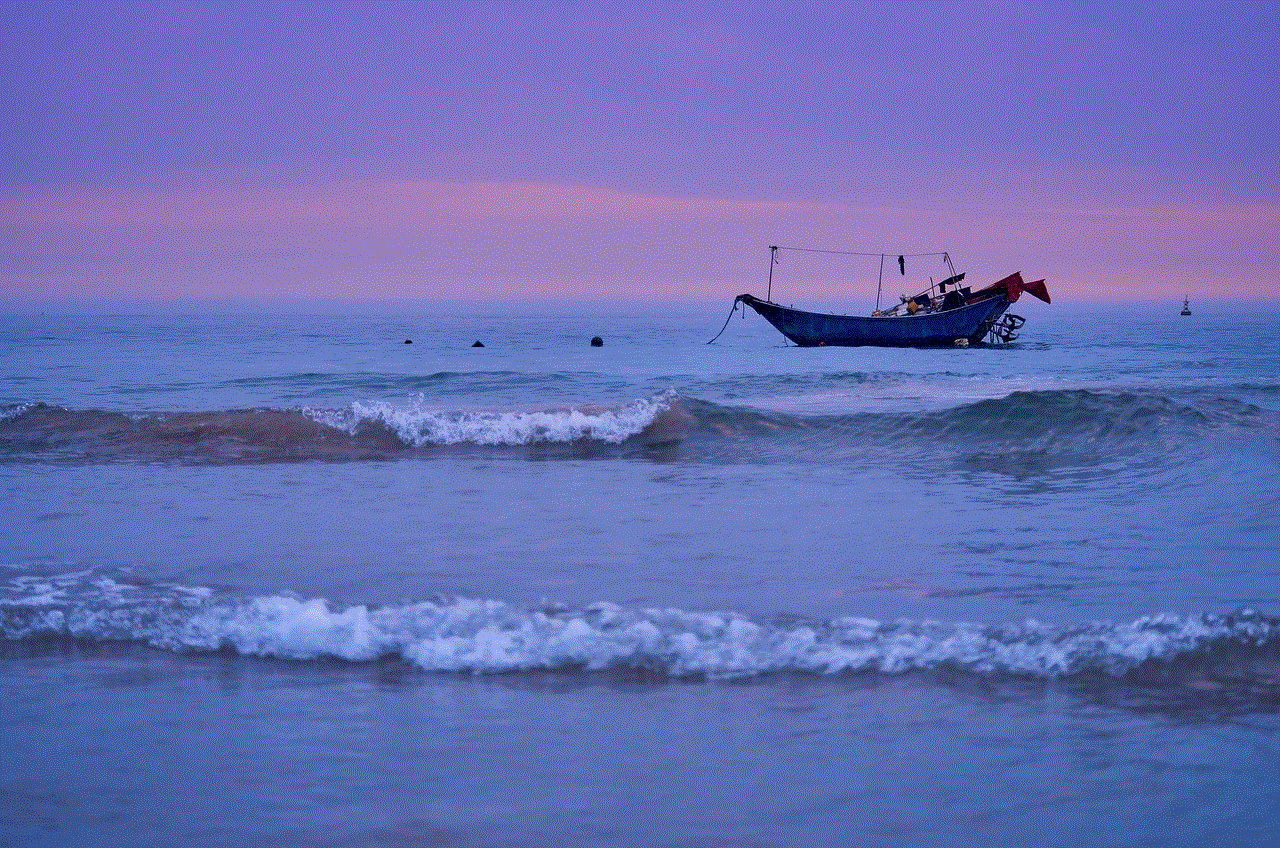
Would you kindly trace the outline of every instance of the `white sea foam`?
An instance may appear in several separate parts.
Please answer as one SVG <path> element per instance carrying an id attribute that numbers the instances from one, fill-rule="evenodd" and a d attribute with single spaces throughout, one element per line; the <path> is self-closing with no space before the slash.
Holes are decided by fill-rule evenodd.
<path id="1" fill-rule="evenodd" d="M 355 435 L 361 428 L 373 424 L 385 427 L 410 446 L 471 444 L 484 445 L 517 445 L 594 440 L 617 444 L 643 431 L 671 404 L 675 393 L 667 392 L 645 399 L 641 399 L 617 408 L 575 408 L 547 411 L 446 411 L 424 408 L 420 401 L 409 407 L 399 407 L 380 401 L 355 401 L 348 409 L 326 411 L 306 410 L 307 414 L 319 423 Z"/>
<path id="2" fill-rule="evenodd" d="M 16 418 L 22 415 L 32 408 L 33 403 L 21 403 L 5 408 L 0 408 L 0 422 L 8 421 Z"/>
<path id="3" fill-rule="evenodd" d="M 735 614 L 664 609 L 629 609 L 602 602 L 578 611 L 527 611 L 493 600 L 445 599 L 398 606 L 333 608 L 326 600 L 276 595 L 238 601 L 218 598 L 204 588 L 131 585 L 104 576 L 79 575 L 8 582 L 0 602 L 0 628 L 8 639 L 59 636 L 102 641 L 133 641 L 177 651 L 230 649 L 244 655 L 290 659 L 336 658 L 357 662 L 397 656 L 427 671 L 487 673 L 542 669 L 644 669 L 666 675 L 728 678 L 780 672 L 829 673 L 874 671 L 892 674 L 945 667 L 990 675 L 1009 674 L 1051 678 L 1088 672 L 1121 675 L 1147 662 L 1203 652 L 1219 641 L 1234 645 L 1274 644 L 1280 637 L 1278 622 L 1247 612 L 1232 616 L 1152 616 L 1128 623 L 1052 626 L 1031 622 L 1001 626 L 921 621 L 882 622 L 859 618 L 774 626 Z"/>

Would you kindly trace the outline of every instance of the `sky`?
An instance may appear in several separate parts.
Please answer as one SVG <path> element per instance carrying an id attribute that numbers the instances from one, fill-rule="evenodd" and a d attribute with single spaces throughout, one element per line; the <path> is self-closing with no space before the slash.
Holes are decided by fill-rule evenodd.
<path id="1" fill-rule="evenodd" d="M 896 255 L 945 251 L 974 284 L 1020 270 L 1027 279 L 1047 278 L 1055 300 L 1093 301 L 1280 296 L 1280 3 L 763 3 L 534 3 L 493 1 L 461 3 L 2 4 L 0 18 L 0 302 L 139 299 L 720 300 L 766 288 L 770 244 Z M 774 285 L 790 301 L 866 294 L 876 286 L 879 258 L 827 257 L 783 251 Z M 899 288 L 945 275 L 936 259 L 912 259 Z"/>

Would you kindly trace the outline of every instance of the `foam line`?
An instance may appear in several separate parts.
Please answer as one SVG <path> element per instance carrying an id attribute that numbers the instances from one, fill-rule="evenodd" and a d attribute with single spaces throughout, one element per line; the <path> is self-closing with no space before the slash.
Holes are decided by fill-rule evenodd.
<path id="1" fill-rule="evenodd" d="M 1234 649 L 1280 648 L 1280 621 L 1247 611 L 1231 615 L 1153 615 L 1130 622 L 1047 625 L 1032 621 L 1003 625 L 852 618 L 776 625 L 725 612 L 694 612 L 675 609 L 630 609 L 603 602 L 578 610 L 523 610 L 496 600 L 444 598 L 404 605 L 333 607 L 326 599 L 271 595 L 239 600 L 219 597 L 204 587 L 130 585 L 108 576 L 84 572 L 56 577 L 11 578 L 0 593 L 0 630 L 7 639 L 69 638 L 101 642 L 138 642 L 173 651 L 231 650 L 242 655 L 295 660 L 334 658 L 360 663 L 393 656 L 432 672 L 500 673 L 539 669 L 562 670 L 642 669 L 672 677 L 730 678 L 784 672 L 826 675 L 874 671 L 889 674 L 946 668 L 986 675 L 1010 675 L 1049 679 L 1091 673 L 1118 677 L 1148 663 L 1231 654 Z"/>

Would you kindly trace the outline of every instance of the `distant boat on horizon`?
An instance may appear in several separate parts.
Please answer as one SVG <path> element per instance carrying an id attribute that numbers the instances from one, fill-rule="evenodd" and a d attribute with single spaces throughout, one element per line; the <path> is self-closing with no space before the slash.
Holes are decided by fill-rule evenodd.
<path id="1" fill-rule="evenodd" d="M 1183 307 L 1180 314 L 1183 316 L 1188 316 L 1192 314 L 1192 313 L 1189 307 L 1189 298 L 1184 295 Z"/>

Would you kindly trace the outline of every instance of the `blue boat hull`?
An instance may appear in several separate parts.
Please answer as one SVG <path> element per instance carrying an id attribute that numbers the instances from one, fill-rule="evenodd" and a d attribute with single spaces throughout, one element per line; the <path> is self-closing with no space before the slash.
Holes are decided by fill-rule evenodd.
<path id="1" fill-rule="evenodd" d="M 913 315 L 878 317 L 847 316 L 809 312 L 786 307 L 744 293 L 735 299 L 750 306 L 788 339 L 799 346 L 869 346 L 914 347 L 954 346 L 962 338 L 969 344 L 980 344 L 994 322 L 998 321 L 1010 304 L 1009 297 L 1002 293 L 946 311 L 924 312 Z"/>

